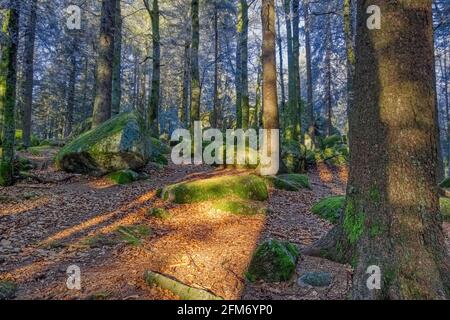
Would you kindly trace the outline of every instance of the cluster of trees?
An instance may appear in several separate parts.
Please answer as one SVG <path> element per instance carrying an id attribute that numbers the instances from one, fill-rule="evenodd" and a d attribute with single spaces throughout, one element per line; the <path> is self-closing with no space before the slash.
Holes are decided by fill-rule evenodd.
<path id="1" fill-rule="evenodd" d="M 346 209 L 341 222 L 331 234 L 311 250 L 310 255 L 319 252 L 342 262 L 354 262 L 356 270 L 353 296 L 360 298 L 444 298 L 450 290 L 450 266 L 439 216 L 437 181 L 443 177 L 444 158 L 450 168 L 450 110 L 448 93 L 449 65 L 450 4 L 445 0 L 376 0 L 382 12 L 382 29 L 373 31 L 366 27 L 367 11 L 371 1 L 338 0 L 332 1 L 292 0 L 125 0 L 79 1 L 82 17 L 81 30 L 69 30 L 66 26 L 68 1 L 30 1 L 2 0 L 2 23 L 0 77 L 0 102 L 2 142 L 2 159 L 0 167 L 0 185 L 12 184 L 16 126 L 23 131 L 22 145 L 29 147 L 33 135 L 47 139 L 64 139 L 76 133 L 75 127 L 88 122 L 95 128 L 119 112 L 142 109 L 153 135 L 158 136 L 180 126 L 190 127 L 196 120 L 217 128 L 248 127 L 282 128 L 283 138 L 303 143 L 307 136 L 349 133 L 351 153 L 350 177 Z M 366 291 L 364 278 L 366 266 L 376 264 L 384 268 L 383 291 L 371 292 Z"/>

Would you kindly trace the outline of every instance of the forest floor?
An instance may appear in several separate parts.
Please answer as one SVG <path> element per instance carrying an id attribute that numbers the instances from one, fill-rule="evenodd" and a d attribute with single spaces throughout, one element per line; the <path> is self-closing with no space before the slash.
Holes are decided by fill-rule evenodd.
<path id="1" fill-rule="evenodd" d="M 190 205 L 173 205 L 162 202 L 156 195 L 157 189 L 176 182 L 227 174 L 245 174 L 247 172 L 199 166 L 176 167 L 171 165 L 161 169 L 150 164 L 145 170 L 149 175 L 150 179 L 123 186 L 111 185 L 106 179 L 56 172 L 51 160 L 56 153 L 57 149 L 44 149 L 26 156 L 40 165 L 31 173 L 40 179 L 39 183 L 34 179 L 23 181 L 13 187 L 0 189 L 0 280 L 14 281 L 18 287 L 16 299 L 177 299 L 170 292 L 148 286 L 144 279 L 145 270 L 150 270 L 171 276 L 188 285 L 206 289 L 226 299 L 345 299 L 350 288 L 351 272 L 349 267 L 318 258 L 302 257 L 297 266 L 296 275 L 290 282 L 277 284 L 251 283 L 245 280 L 245 272 L 258 243 L 268 238 L 291 241 L 301 247 L 307 246 L 330 230 L 331 225 L 311 213 L 310 209 L 315 202 L 326 196 L 344 194 L 347 174 L 345 169 L 331 169 L 324 167 L 309 173 L 313 189 L 296 192 L 272 190 L 267 205 L 269 209 L 267 215 L 245 216 L 232 215 L 213 209 L 210 203 Z M 325 288 L 301 287 L 297 284 L 298 277 L 309 271 L 326 271 L 333 275 L 332 285 Z M 72 264 L 81 268 L 81 290 L 68 290 L 66 283 L 67 277 L 66 270 Z M 171 217 L 165 220 L 149 217 L 146 213 L 154 207 L 169 209 Z M 125 237 L 116 230 L 136 230 L 129 226 L 137 226 L 137 230 L 145 230 L 138 239 Z M 448 222 L 445 230 L 450 233 Z"/>

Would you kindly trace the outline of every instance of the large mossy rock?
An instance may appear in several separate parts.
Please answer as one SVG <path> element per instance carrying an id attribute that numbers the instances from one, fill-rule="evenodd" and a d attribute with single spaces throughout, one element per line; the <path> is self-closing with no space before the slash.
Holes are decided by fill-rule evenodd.
<path id="1" fill-rule="evenodd" d="M 341 215 L 343 211 L 345 203 L 345 196 L 332 196 L 323 199 L 317 203 L 312 207 L 311 211 L 322 218 L 329 221 L 334 224 L 338 222 Z"/>
<path id="2" fill-rule="evenodd" d="M 162 191 L 161 196 L 165 200 L 180 204 L 194 203 L 213 200 L 227 199 L 231 197 L 235 197 L 246 200 L 264 201 L 268 199 L 268 190 L 264 179 L 254 175 L 246 176 L 226 176 L 176 184 L 165 187 Z"/>
<path id="3" fill-rule="evenodd" d="M 289 242 L 282 242 L 275 240 L 268 240 L 259 246 L 252 259 L 250 266 L 246 275 L 248 280 L 252 282 L 262 280 L 268 282 L 278 282 L 289 281 L 295 273 L 297 262 L 300 255 L 297 247 Z"/>
<path id="4" fill-rule="evenodd" d="M 58 168 L 69 172 L 94 175 L 95 176 L 103 175 L 112 172 L 129 169 L 136 170 L 143 168 L 153 158 L 158 158 L 157 162 L 161 162 L 163 148 L 158 140 L 152 138 L 144 133 L 140 125 L 140 123 L 135 113 L 124 113 L 109 120 L 97 128 L 84 133 L 63 148 L 56 157 L 56 163 Z"/>

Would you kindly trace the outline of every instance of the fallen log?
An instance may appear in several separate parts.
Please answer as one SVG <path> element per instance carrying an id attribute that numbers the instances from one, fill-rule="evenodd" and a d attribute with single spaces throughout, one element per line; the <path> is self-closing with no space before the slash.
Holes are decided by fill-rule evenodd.
<path id="1" fill-rule="evenodd" d="M 163 289 L 168 290 L 178 296 L 183 300 L 223 300 L 223 298 L 219 297 L 208 291 L 188 286 L 174 279 L 152 271 L 147 271 L 145 275 L 146 282 L 150 285 L 158 286 Z"/>

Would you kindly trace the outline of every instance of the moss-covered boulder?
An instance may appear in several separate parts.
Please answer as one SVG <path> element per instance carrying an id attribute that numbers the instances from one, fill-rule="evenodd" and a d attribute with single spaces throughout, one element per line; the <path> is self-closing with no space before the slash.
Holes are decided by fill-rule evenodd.
<path id="1" fill-rule="evenodd" d="M 0 300 L 9 300 L 14 298 L 16 293 L 17 287 L 15 283 L 8 281 L 0 281 Z"/>
<path id="2" fill-rule="evenodd" d="M 246 275 L 248 280 L 252 282 L 262 280 L 268 282 L 276 282 L 289 281 L 295 273 L 297 262 L 300 256 L 298 248 L 294 245 L 288 242 L 282 242 L 275 240 L 268 240 L 258 247 L 252 259 L 250 266 Z"/>
<path id="3" fill-rule="evenodd" d="M 311 189 L 311 185 L 308 176 L 299 174 L 287 174 L 283 175 L 275 176 L 265 178 L 268 186 L 279 190 L 292 191 L 298 191 L 302 189 Z"/>
<path id="4" fill-rule="evenodd" d="M 329 221 L 334 224 L 338 222 L 341 215 L 343 211 L 345 203 L 345 196 L 334 196 L 328 197 L 323 199 L 317 203 L 312 207 L 311 211 L 322 218 Z"/>
<path id="5" fill-rule="evenodd" d="M 93 130 L 87 131 L 64 147 L 59 153 L 56 158 L 57 167 L 68 172 L 87 174 L 96 176 L 127 169 L 137 170 L 143 167 L 154 158 L 160 162 L 164 156 L 162 154 L 163 148 L 160 142 L 146 134 L 138 118 L 134 112 L 129 113 L 124 113 L 113 118 Z"/>
<path id="6" fill-rule="evenodd" d="M 234 215 L 249 216 L 261 214 L 266 214 L 267 209 L 260 204 L 248 201 L 227 200 L 223 200 L 215 201 L 212 205 L 214 209 L 232 214 Z"/>
<path id="7" fill-rule="evenodd" d="M 176 184 L 165 187 L 162 191 L 162 199 L 180 204 L 195 203 L 205 201 L 224 199 L 232 197 L 236 197 L 241 199 L 248 200 L 264 201 L 268 199 L 268 190 L 265 181 L 259 177 L 252 174 L 247 176 L 226 176 Z"/>
<path id="8" fill-rule="evenodd" d="M 131 183 L 140 180 L 140 175 L 132 170 L 121 170 L 108 174 L 107 177 L 109 181 L 115 184 L 122 185 Z"/>

